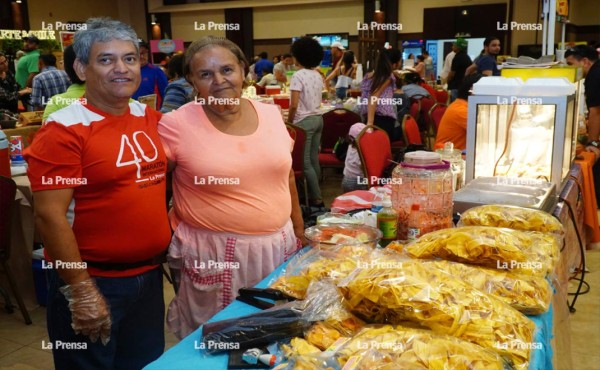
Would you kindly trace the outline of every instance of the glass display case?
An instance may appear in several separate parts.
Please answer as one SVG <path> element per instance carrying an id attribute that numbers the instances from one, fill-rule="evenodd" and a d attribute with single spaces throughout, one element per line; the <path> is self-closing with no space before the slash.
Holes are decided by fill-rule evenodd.
<path id="1" fill-rule="evenodd" d="M 575 96 L 504 96 L 475 95 L 469 97 L 468 106 L 466 181 L 481 177 L 501 176 L 511 178 L 523 178 L 523 182 L 534 180 L 544 180 L 555 184 L 557 189 L 561 189 L 575 157 L 577 130 L 575 117 Z"/>

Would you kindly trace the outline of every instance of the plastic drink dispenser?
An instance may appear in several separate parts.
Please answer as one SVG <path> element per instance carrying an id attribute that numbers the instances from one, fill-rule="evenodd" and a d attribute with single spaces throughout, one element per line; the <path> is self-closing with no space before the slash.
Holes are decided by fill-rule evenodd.
<path id="1" fill-rule="evenodd" d="M 453 176 L 453 188 L 455 192 L 460 189 L 464 186 L 465 176 L 465 166 L 464 161 L 462 158 L 462 151 L 458 149 L 454 149 L 453 142 L 446 142 L 443 149 L 436 150 L 436 152 L 440 154 L 442 159 L 450 162 L 451 169 Z"/>
<path id="2" fill-rule="evenodd" d="M 440 154 L 431 152 L 418 151 L 406 153 L 403 162 L 394 169 L 392 176 L 392 201 L 394 209 L 398 212 L 398 240 L 408 240 L 408 225 L 412 209 L 418 209 L 418 225 L 410 225 L 413 227 L 418 226 L 421 235 L 437 230 L 452 227 L 453 189 L 453 177 L 449 162 L 442 160 Z M 415 216 L 411 221 L 415 223 Z"/>

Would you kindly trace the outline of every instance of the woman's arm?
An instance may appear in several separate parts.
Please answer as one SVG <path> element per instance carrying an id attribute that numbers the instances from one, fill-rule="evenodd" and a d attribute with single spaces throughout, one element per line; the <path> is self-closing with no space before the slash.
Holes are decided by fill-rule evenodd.
<path id="1" fill-rule="evenodd" d="M 295 176 L 292 168 L 289 175 L 289 186 L 291 198 L 291 203 L 292 208 L 291 215 L 291 219 L 293 224 L 294 232 L 295 236 L 302 241 L 302 245 L 307 245 L 308 241 L 304 235 L 304 225 L 303 221 L 302 212 L 299 203 L 299 199 L 296 185 L 295 180 Z"/>
<path id="2" fill-rule="evenodd" d="M 291 90 L 290 108 L 289 109 L 287 123 L 288 123 L 292 124 L 298 107 L 299 101 L 300 92 L 296 90 Z"/>
<path id="3" fill-rule="evenodd" d="M 336 68 L 325 78 L 325 79 L 324 83 L 327 88 L 328 86 L 329 81 L 340 74 L 341 66 Z"/>

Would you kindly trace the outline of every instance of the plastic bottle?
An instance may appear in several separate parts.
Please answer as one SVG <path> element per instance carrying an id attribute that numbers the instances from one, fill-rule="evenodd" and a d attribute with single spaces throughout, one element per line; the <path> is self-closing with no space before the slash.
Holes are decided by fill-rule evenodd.
<path id="1" fill-rule="evenodd" d="M 408 228 L 407 237 L 409 241 L 413 241 L 419 238 L 421 233 L 420 216 L 420 208 L 419 204 L 412 204 L 411 209 L 409 216 L 408 223 Z"/>
<path id="2" fill-rule="evenodd" d="M 392 241 L 397 240 L 397 230 L 398 214 L 392 206 L 392 202 L 390 197 L 386 196 L 383 202 L 383 208 L 378 212 L 377 217 L 377 226 L 382 232 L 382 238 L 380 244 L 384 247 L 388 245 Z"/>
<path id="3" fill-rule="evenodd" d="M 0 130 L 0 176 L 11 177 L 9 146 L 8 139 L 4 133 L 4 132 Z"/>
<path id="4" fill-rule="evenodd" d="M 374 199 L 373 198 L 372 204 L 371 211 L 375 213 L 378 213 L 383 207 L 383 203 L 385 196 L 385 190 L 382 188 L 377 188 L 376 190 L 377 192 Z"/>
<path id="5" fill-rule="evenodd" d="M 362 80 L 363 78 L 363 69 L 362 64 L 357 64 L 356 79 L 356 80 L 359 84 Z"/>

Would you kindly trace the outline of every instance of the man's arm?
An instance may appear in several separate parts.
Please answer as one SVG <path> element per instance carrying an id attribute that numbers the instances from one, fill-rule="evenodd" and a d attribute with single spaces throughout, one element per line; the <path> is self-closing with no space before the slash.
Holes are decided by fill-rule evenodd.
<path id="1" fill-rule="evenodd" d="M 34 79 L 32 85 L 33 85 L 32 90 L 31 96 L 30 103 L 33 108 L 33 110 L 43 110 L 43 108 L 41 108 L 42 104 L 41 100 L 42 96 L 42 90 L 43 88 L 39 78 L 38 79 Z"/>
<path id="2" fill-rule="evenodd" d="M 26 82 L 25 88 L 26 87 L 32 87 L 33 79 L 38 73 L 39 72 L 33 72 L 31 73 L 30 73 Z"/>
<path id="3" fill-rule="evenodd" d="M 76 239 L 67 219 L 66 214 L 73 196 L 73 189 L 61 189 L 34 192 L 35 212 L 36 227 L 41 233 L 47 253 L 56 262 L 75 262 L 75 268 L 58 268 L 57 272 L 66 285 L 59 289 L 67 299 L 72 318 L 72 327 L 75 333 L 89 336 L 94 343 L 99 337 L 105 346 L 110 340 L 111 322 L 110 308 L 94 282 L 90 277 L 87 270 L 82 262 Z"/>
<path id="4" fill-rule="evenodd" d="M 73 188 L 67 189 L 37 191 L 33 193 L 35 205 L 35 224 L 43 238 L 46 251 L 53 260 L 59 260 L 63 262 L 82 262 L 77 243 L 72 229 L 66 217 L 67 212 L 73 195 Z M 90 278 L 87 269 L 61 269 L 58 271 L 61 278 L 68 284 L 75 284 Z"/>

